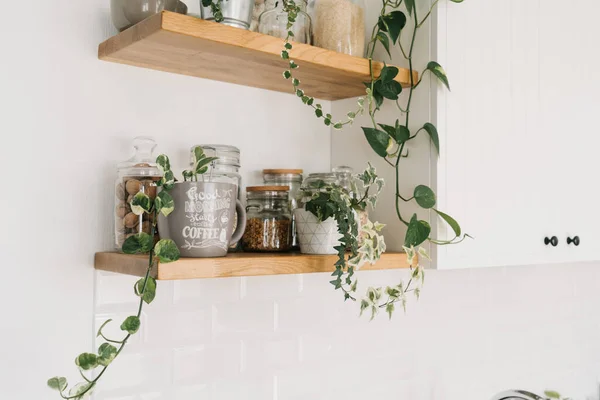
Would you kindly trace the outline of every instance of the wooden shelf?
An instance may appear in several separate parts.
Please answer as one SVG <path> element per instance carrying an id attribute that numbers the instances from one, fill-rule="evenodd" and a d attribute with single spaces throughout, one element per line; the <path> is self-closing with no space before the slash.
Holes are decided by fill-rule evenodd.
<path id="1" fill-rule="evenodd" d="M 217 258 L 183 258 L 178 261 L 167 264 L 160 264 L 151 272 L 155 278 L 161 280 L 173 280 L 270 275 L 315 273 L 320 272 L 333 272 L 337 256 L 306 255 L 290 253 L 232 253 L 225 257 Z M 142 276 L 146 273 L 148 260 L 147 256 L 141 255 L 130 255 L 114 252 L 101 252 L 95 254 L 95 269 L 137 276 Z M 408 268 L 406 253 L 385 253 L 375 265 L 366 265 L 360 270 L 384 270 Z"/>
<path id="2" fill-rule="evenodd" d="M 269 36 L 170 12 L 162 12 L 143 21 L 100 44 L 98 54 L 101 60 L 250 86 L 290 93 L 292 89 L 291 83 L 283 78 L 282 74 L 288 64 L 280 58 L 284 40 Z M 368 60 L 339 53 L 303 44 L 295 44 L 290 56 L 300 67 L 295 73 L 302 82 L 301 86 L 307 95 L 326 100 L 335 100 L 359 96 L 365 93 L 363 82 L 370 80 Z M 405 87 L 410 86 L 409 70 L 401 69 L 396 79 Z M 375 61 L 374 68 L 377 76 L 384 64 Z M 418 81 L 417 73 L 414 73 L 414 82 Z"/>

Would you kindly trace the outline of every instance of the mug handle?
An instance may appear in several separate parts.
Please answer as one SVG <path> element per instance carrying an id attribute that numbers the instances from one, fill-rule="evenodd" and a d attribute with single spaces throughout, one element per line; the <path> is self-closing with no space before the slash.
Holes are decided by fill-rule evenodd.
<path id="1" fill-rule="evenodd" d="M 236 230 L 234 231 L 231 239 L 230 244 L 239 242 L 243 236 L 246 226 L 246 211 L 241 202 L 236 199 L 236 203 L 237 225 Z"/>

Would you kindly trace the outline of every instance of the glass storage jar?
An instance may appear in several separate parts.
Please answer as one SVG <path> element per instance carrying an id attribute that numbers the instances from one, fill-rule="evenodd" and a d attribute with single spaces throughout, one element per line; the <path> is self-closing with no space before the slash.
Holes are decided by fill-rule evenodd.
<path id="1" fill-rule="evenodd" d="M 303 178 L 302 174 L 304 170 L 300 169 L 263 169 L 263 178 L 265 185 L 278 186 L 289 186 L 289 207 L 292 214 L 292 248 L 296 251 L 299 247 L 296 230 L 295 218 L 293 212 L 298 206 L 300 200 L 299 197 L 299 193 Z"/>
<path id="2" fill-rule="evenodd" d="M 334 51 L 360 57 L 364 57 L 365 53 L 366 35 L 365 11 L 366 11 L 364 0 L 310 0 L 308 11 L 312 21 L 313 39 L 313 45 Z"/>
<path id="3" fill-rule="evenodd" d="M 275 3 L 275 7 L 271 9 L 267 8 L 260 16 L 258 22 L 258 32 L 276 37 L 283 39 L 287 38 L 287 32 L 288 14 L 284 10 L 283 0 L 280 0 Z M 291 29 L 294 34 L 292 41 L 299 43 L 312 44 L 312 29 L 311 18 L 306 12 L 306 1 L 302 0 L 298 0 L 296 4 L 300 9 L 295 21 Z"/>
<path id="4" fill-rule="evenodd" d="M 291 228 L 292 217 L 289 207 L 289 188 L 286 186 L 255 186 L 246 188 L 247 194 L 247 220 L 246 229 L 242 238 L 242 246 L 244 251 L 259 252 L 279 252 L 291 250 L 292 245 Z"/>
<path id="5" fill-rule="evenodd" d="M 339 166 L 332 169 L 333 173 L 337 176 L 339 185 L 347 191 L 350 196 L 358 201 L 361 200 L 364 193 L 363 183 L 358 179 L 351 167 L 345 166 Z M 355 210 L 358 218 L 359 228 L 365 224 L 366 224 L 369 219 L 369 214 L 366 206 L 363 208 L 356 208 Z M 359 239 L 359 244 L 366 235 L 366 234 L 361 233 Z"/>
<path id="6" fill-rule="evenodd" d="M 143 232 L 151 234 L 151 223 L 149 214 L 137 215 L 132 212 L 130 202 L 139 191 L 145 193 L 153 200 L 156 196 L 157 191 L 156 182 L 161 179 L 162 175 L 155 162 L 153 151 L 156 146 L 155 140 L 148 137 L 136 137 L 133 142 L 135 153 L 132 158 L 118 165 L 118 177 L 115 184 L 115 210 L 114 214 L 115 228 L 115 245 L 117 249 L 121 249 L 124 241 L 132 235 Z M 154 238 L 158 238 L 157 231 Z"/>
<path id="7" fill-rule="evenodd" d="M 240 187 L 241 189 L 241 175 L 239 174 L 240 166 L 240 151 L 237 147 L 226 145 L 218 145 L 211 144 L 207 145 L 197 145 L 192 147 L 190 151 L 190 165 L 194 161 L 194 149 L 199 146 L 203 149 L 206 157 L 215 157 L 219 158 L 209 165 L 208 171 L 204 174 L 197 177 L 205 182 L 230 183 L 237 185 L 238 199 L 241 199 Z"/>
<path id="8" fill-rule="evenodd" d="M 301 186 L 300 201 L 299 207 L 303 207 L 305 202 L 308 201 L 313 194 L 323 190 L 322 187 L 329 185 L 340 185 L 337 176 L 333 173 L 311 173 L 303 182 Z"/>

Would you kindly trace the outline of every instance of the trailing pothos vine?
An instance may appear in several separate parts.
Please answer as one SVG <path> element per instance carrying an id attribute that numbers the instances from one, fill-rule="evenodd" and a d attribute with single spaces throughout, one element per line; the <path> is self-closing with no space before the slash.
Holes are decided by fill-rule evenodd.
<path id="1" fill-rule="evenodd" d="M 157 164 L 164 177 L 156 185 L 163 188 L 153 200 L 143 192 L 137 193 L 130 202 L 132 212 L 139 216 L 149 214 L 151 223 L 150 234 L 143 232 L 128 237 L 124 242 L 122 248 L 123 252 L 127 254 L 148 254 L 148 266 L 144 277 L 138 280 L 134 285 L 134 294 L 139 297 L 139 304 L 136 314 L 129 316 L 121 323 L 120 328 L 124 335 L 122 338 L 108 337 L 103 330 L 112 320 L 105 321 L 100 327 L 96 336 L 105 341 L 99 347 L 97 353 L 82 353 L 75 358 L 75 363 L 83 381 L 69 387 L 66 377 L 58 376 L 49 379 L 46 384 L 52 389 L 56 390 L 62 399 L 79 400 L 86 398 L 91 394 L 99 380 L 104 374 L 115 358 L 122 352 L 131 336 L 137 333 L 141 325 L 141 315 L 144 303 L 149 304 L 153 301 L 156 295 L 156 281 L 151 275 L 151 271 L 155 267 L 157 258 L 161 263 L 168 263 L 178 260 L 180 255 L 179 250 L 174 242 L 168 239 L 162 239 L 155 243 L 154 237 L 159 212 L 167 217 L 174 209 L 174 202 L 168 191 L 175 185 L 175 180 L 168 157 L 162 155 L 157 158 Z M 94 377 L 87 375 L 96 372 Z"/>
<path id="2" fill-rule="evenodd" d="M 406 293 L 413 292 L 418 298 L 420 291 L 417 282 L 423 283 L 424 275 L 417 256 L 428 257 L 424 249 L 416 248 L 426 241 L 439 245 L 458 244 L 470 235 L 463 233 L 457 221 L 449 215 L 435 208 L 436 196 L 433 190 L 424 184 L 416 186 L 411 195 L 406 195 L 400 191 L 400 161 L 408 156 L 407 143 L 414 139 L 422 132 L 428 134 L 438 154 L 440 146 L 438 133 L 434 124 L 428 122 L 412 133 L 410 127 L 411 107 L 414 93 L 427 73 L 433 74 L 449 91 L 449 81 L 443 68 L 435 61 L 429 62 L 416 81 L 413 55 L 418 31 L 431 15 L 439 0 L 435 0 L 424 17 L 420 20 L 414 0 L 382 0 L 382 6 L 378 20 L 373 29 L 367 47 L 367 57 L 369 61 L 370 82 L 366 82 L 366 95 L 358 99 L 357 107 L 345 115 L 344 119 L 335 121 L 331 114 L 324 114 L 322 106 L 305 94 L 295 73 L 299 66 L 291 57 L 294 35 L 292 28 L 300 11 L 295 0 L 283 0 L 284 10 L 288 15 L 287 32 L 280 58 L 288 62 L 288 68 L 283 73 L 284 78 L 291 81 L 293 92 L 308 106 L 313 108 L 317 118 L 323 119 L 324 125 L 339 129 L 353 123 L 356 117 L 367 111 L 371 124 L 362 128 L 367 141 L 375 153 L 395 170 L 395 209 L 397 217 L 407 228 L 404 243 L 412 273 L 408 282 L 384 288 L 368 288 L 366 297 L 361 302 L 361 312 L 369 308 L 373 318 L 379 309 L 385 309 L 391 317 L 397 303 L 406 304 Z M 378 45 L 382 45 L 391 58 L 391 46 L 397 46 L 408 63 L 410 85 L 404 108 L 401 104 L 402 85 L 395 79 L 399 72 L 398 68 L 385 65 L 379 72 L 374 69 L 373 56 Z M 450 228 L 455 235 L 450 239 L 439 239 L 431 236 L 431 225 L 426 221 L 420 220 L 415 212 L 410 219 L 402 214 L 402 204 L 413 201 L 423 209 L 434 211 Z M 383 104 L 391 101 L 398 111 L 399 116 L 393 124 L 378 122 L 376 117 Z M 345 254 L 340 251 L 335 274 L 353 275 L 353 269 L 347 263 Z M 408 40 L 409 46 L 405 49 L 401 37 L 409 18 L 413 19 Z M 331 284 L 344 291 L 345 299 L 355 299 L 335 280 Z M 458 4 L 464 0 L 448 0 Z M 356 284 L 350 287 L 356 291 Z"/>

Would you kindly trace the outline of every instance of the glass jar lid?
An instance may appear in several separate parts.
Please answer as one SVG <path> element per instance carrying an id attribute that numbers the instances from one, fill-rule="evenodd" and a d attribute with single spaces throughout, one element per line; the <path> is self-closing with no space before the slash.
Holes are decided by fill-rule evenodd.
<path id="1" fill-rule="evenodd" d="M 247 194 L 247 199 L 268 198 L 276 198 L 287 199 L 289 194 L 289 186 L 250 186 L 246 188 Z"/>
<path id="2" fill-rule="evenodd" d="M 274 181 L 293 182 L 301 183 L 303 178 L 303 169 L 263 169 L 263 178 L 265 183 Z"/>
<path id="3" fill-rule="evenodd" d="M 133 139 L 133 146 L 135 150 L 135 154 L 129 159 L 117 165 L 118 171 L 121 175 L 137 176 L 141 177 L 145 176 L 152 177 L 161 177 L 162 175 L 156 164 L 156 161 L 153 152 L 156 147 L 156 143 L 153 138 L 145 136 L 140 136 Z"/>
<path id="4" fill-rule="evenodd" d="M 240 150 L 236 147 L 228 145 L 212 144 L 206 144 L 202 145 L 196 145 L 191 147 L 190 152 L 190 159 L 192 163 L 194 159 L 194 149 L 199 146 L 203 149 L 206 156 L 209 157 L 218 157 L 214 162 L 217 167 L 220 165 L 224 166 L 228 166 L 237 168 L 241 168 L 240 161 Z"/>
<path id="5" fill-rule="evenodd" d="M 318 190 L 324 186 L 339 185 L 339 181 L 335 173 L 311 173 L 304 181 L 301 188 L 305 191 L 313 191 Z"/>

